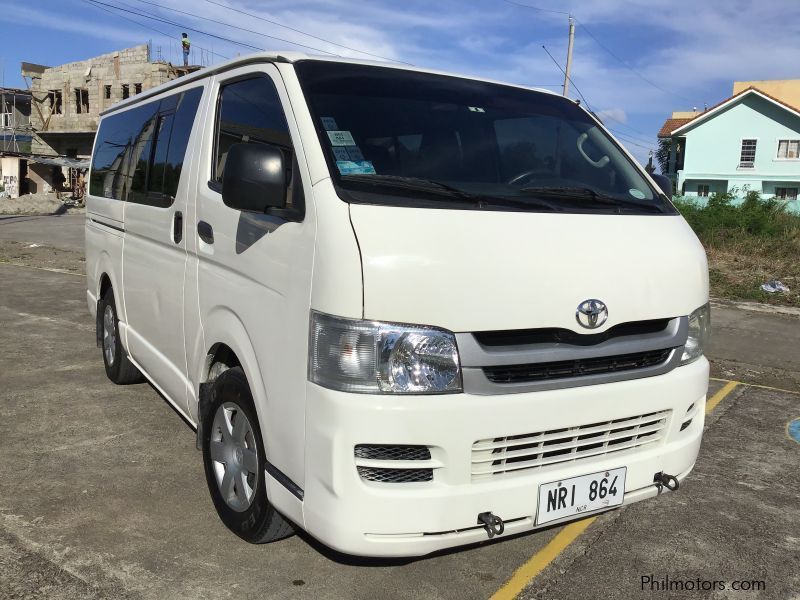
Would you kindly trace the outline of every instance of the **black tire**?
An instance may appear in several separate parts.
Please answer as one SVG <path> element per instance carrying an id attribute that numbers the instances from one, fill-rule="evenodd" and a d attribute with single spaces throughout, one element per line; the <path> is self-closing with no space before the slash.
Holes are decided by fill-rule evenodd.
<path id="1" fill-rule="evenodd" d="M 114 384 L 125 385 L 144 382 L 145 378 L 139 370 L 133 365 L 121 343 L 119 331 L 118 320 L 113 289 L 109 288 L 105 293 L 98 308 L 101 312 L 98 318 L 98 324 L 104 365 L 107 376 Z M 110 311 L 110 318 L 106 319 L 106 311 Z M 113 352 L 109 353 L 108 347 L 113 347 Z"/>
<path id="2" fill-rule="evenodd" d="M 266 459 L 259 424 L 249 386 L 241 366 L 225 370 L 215 381 L 212 396 L 202 424 L 202 447 L 204 466 L 209 492 L 220 519 L 232 532 L 249 543 L 258 544 L 276 541 L 294 534 L 293 526 L 271 506 L 266 494 L 265 471 Z M 232 486 L 226 500 L 221 489 L 225 481 L 224 475 L 232 465 L 246 473 L 250 469 L 242 469 L 245 463 L 241 454 L 229 452 L 233 445 L 237 444 L 232 437 L 224 439 L 222 428 L 218 419 L 225 419 L 227 414 L 233 426 L 243 414 L 247 420 L 248 434 L 242 438 L 240 449 L 245 452 L 254 450 L 257 457 L 257 469 L 244 476 L 247 483 L 243 485 L 252 495 L 245 501 L 248 493 Z M 215 454 L 217 459 L 225 457 L 225 461 L 212 459 L 211 442 L 215 442 Z M 241 502 L 237 507 L 231 503 Z M 236 467 L 241 462 L 242 467 Z"/>

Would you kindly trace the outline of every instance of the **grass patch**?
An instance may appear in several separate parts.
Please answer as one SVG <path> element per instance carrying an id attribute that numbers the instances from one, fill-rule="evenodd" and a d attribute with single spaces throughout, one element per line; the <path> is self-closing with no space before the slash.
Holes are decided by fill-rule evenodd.
<path id="1" fill-rule="evenodd" d="M 782 202 L 774 199 L 762 200 L 757 192 L 750 192 L 739 206 L 733 204 L 734 197 L 731 193 L 711 195 L 706 206 L 701 206 L 689 199 L 675 198 L 674 203 L 692 227 L 705 247 L 708 256 L 711 291 L 712 296 L 736 300 L 744 300 L 800 307 L 800 215 L 787 213 Z M 769 294 L 760 289 L 760 284 L 777 278 L 790 288 L 790 293 Z"/>

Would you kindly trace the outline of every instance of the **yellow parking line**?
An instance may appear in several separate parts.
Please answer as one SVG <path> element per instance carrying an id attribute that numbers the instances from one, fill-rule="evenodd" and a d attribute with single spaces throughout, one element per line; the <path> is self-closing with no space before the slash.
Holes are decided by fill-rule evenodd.
<path id="1" fill-rule="evenodd" d="M 490 600 L 512 600 L 539 574 L 594 522 L 597 517 L 591 517 L 568 524 L 544 547 L 535 554 L 515 572 L 509 580 L 492 596 Z M 710 412 L 727 396 L 742 383 L 737 381 L 729 381 L 706 403 L 706 415 Z"/>
<path id="2" fill-rule="evenodd" d="M 727 396 L 737 387 L 741 384 L 737 381 L 730 381 L 725 385 L 707 401 L 705 413 L 708 414 Z"/>
<path id="3" fill-rule="evenodd" d="M 763 389 L 785 393 L 794 394 L 800 394 L 800 391 L 796 390 L 791 390 L 780 388 L 769 386 L 754 384 L 744 384 L 750 387 L 758 388 L 759 389 Z"/>
<path id="4" fill-rule="evenodd" d="M 568 524 L 543 548 L 517 570 L 508 581 L 492 596 L 490 600 L 512 600 L 523 590 L 525 586 L 543 570 L 598 517 L 590 517 L 585 519 Z"/>
<path id="5" fill-rule="evenodd" d="M 753 384 L 742 382 L 737 382 L 748 387 L 750 387 L 769 390 L 792 394 L 800 394 L 800 391 L 796 390 L 792 390 L 770 386 L 763 385 L 757 384 Z M 732 381 L 729 380 L 711 377 L 711 381 L 726 382 Z"/>

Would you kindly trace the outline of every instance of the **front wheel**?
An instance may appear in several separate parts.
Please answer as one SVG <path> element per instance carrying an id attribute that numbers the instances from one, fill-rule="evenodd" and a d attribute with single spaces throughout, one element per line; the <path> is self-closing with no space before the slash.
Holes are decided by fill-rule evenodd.
<path id="1" fill-rule="evenodd" d="M 202 427 L 203 436 L 202 449 L 207 484 L 215 507 L 220 518 L 229 529 L 243 539 L 251 543 L 265 543 L 285 538 L 293 533 L 292 525 L 276 511 L 267 498 L 265 476 L 266 460 L 258 421 L 250 389 L 242 369 L 235 367 L 225 371 L 214 381 L 214 393 Z"/>

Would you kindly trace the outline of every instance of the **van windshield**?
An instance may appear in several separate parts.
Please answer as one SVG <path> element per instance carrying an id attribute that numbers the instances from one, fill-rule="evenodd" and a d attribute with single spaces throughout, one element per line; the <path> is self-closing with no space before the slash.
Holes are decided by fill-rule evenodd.
<path id="1" fill-rule="evenodd" d="M 382 67 L 310 60 L 295 64 L 337 191 L 346 201 L 392 205 L 471 209 L 642 214 L 674 214 L 674 208 L 646 179 L 594 119 L 572 101 L 556 95 L 461 78 Z"/>

